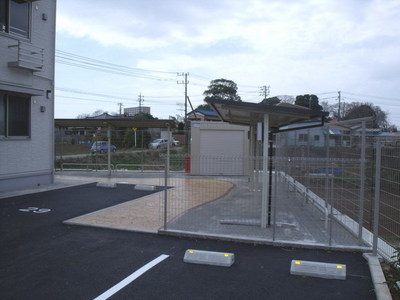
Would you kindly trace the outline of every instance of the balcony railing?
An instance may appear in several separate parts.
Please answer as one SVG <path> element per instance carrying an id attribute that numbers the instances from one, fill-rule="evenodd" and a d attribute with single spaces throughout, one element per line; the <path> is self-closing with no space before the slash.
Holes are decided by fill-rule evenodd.
<path id="1" fill-rule="evenodd" d="M 10 45 L 9 48 L 17 48 L 16 61 L 12 61 L 8 63 L 8 67 L 22 68 L 20 69 L 30 70 L 34 72 L 42 71 L 43 67 L 44 49 L 38 47 L 28 43 L 20 41 L 19 40 L 17 45 Z"/>

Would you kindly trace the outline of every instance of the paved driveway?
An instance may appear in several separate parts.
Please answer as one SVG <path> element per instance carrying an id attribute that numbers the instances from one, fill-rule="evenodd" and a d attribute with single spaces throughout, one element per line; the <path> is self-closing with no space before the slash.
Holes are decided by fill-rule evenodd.
<path id="1" fill-rule="evenodd" d="M 0 223 L 0 299 L 94 299 L 126 278 L 162 254 L 168 257 L 112 295 L 109 299 L 375 299 L 372 283 L 366 261 L 362 258 L 361 253 L 285 248 L 209 240 L 202 240 L 65 225 L 60 222 L 66 219 L 146 195 L 150 192 L 135 191 L 132 185 L 118 185 L 118 189 L 98 189 L 93 184 L 9 198 L 0 199 L 1 218 Z M 347 279 L 343 281 L 289 275 L 291 259 L 309 260 L 347 264 Z M 236 261 L 230 268 L 183 263 L 183 256 L 187 248 L 235 253 Z"/>

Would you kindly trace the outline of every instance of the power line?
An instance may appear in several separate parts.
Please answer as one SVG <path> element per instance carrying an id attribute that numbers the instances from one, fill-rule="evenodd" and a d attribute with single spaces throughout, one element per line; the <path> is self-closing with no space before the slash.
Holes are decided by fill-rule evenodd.
<path id="1" fill-rule="evenodd" d="M 87 98 L 77 97 L 70 96 L 56 95 L 56 100 L 59 98 L 71 99 L 84 101 L 91 102 L 99 102 L 117 104 L 117 105 L 119 104 L 115 102 L 121 99 L 116 98 L 113 102 L 112 100 L 98 99 Z M 164 101 L 148 101 L 154 103 L 161 106 L 169 106 L 172 104 Z M 132 102 L 127 102 L 130 104 L 134 105 L 137 100 L 133 100 Z"/>
<path id="2" fill-rule="evenodd" d="M 135 77 L 154 80 L 163 81 L 174 81 L 174 79 L 170 77 L 169 78 L 161 77 L 167 75 L 173 74 L 176 72 L 162 71 L 152 70 L 137 68 L 128 67 L 107 62 L 99 60 L 89 58 L 66 52 L 58 50 L 56 50 L 56 63 L 87 69 L 97 71 L 104 72 L 110 74 L 114 74 Z"/>
<path id="3" fill-rule="evenodd" d="M 109 68 L 102 66 L 94 66 L 86 65 L 85 63 L 75 62 L 61 61 L 56 59 L 56 63 L 72 66 L 90 70 L 104 72 L 104 73 L 121 75 L 125 76 L 141 78 L 154 80 L 161 81 L 175 81 L 174 79 L 170 78 L 165 78 L 142 74 L 136 74 L 134 73 L 121 70 L 113 70 Z"/>
<path id="4" fill-rule="evenodd" d="M 369 98 L 380 99 L 385 100 L 389 100 L 400 101 L 400 98 L 385 97 L 381 96 L 369 95 L 359 94 L 348 92 L 343 92 L 343 93 L 355 96 Z"/>
<path id="5" fill-rule="evenodd" d="M 120 65 L 111 63 L 104 61 L 91 58 L 78 55 L 60 50 L 56 50 L 56 58 L 68 59 L 68 57 L 70 57 L 69 59 L 77 61 L 84 61 L 93 62 L 98 64 L 111 66 L 119 68 L 127 69 L 133 71 L 152 73 L 174 74 L 177 72 L 173 71 L 164 71 L 147 69 L 130 67 Z"/>
<path id="6" fill-rule="evenodd" d="M 56 87 L 56 91 L 71 93 L 78 94 L 88 95 L 98 97 L 104 97 L 122 100 L 135 101 L 137 101 L 137 98 L 134 98 L 123 96 L 112 94 L 95 93 L 72 89 L 61 87 Z M 147 99 L 176 99 L 182 96 L 174 96 L 170 95 L 172 96 L 146 96 Z M 158 101 L 154 101 L 150 100 L 150 102 L 156 102 Z M 195 95 L 198 96 L 200 95 Z"/>
<path id="7" fill-rule="evenodd" d="M 111 103 L 115 104 L 115 101 L 108 100 L 96 99 L 85 98 L 77 97 L 67 96 L 57 95 L 56 98 L 62 98 L 78 100 L 93 102 L 100 102 Z"/>
<path id="8" fill-rule="evenodd" d="M 117 98 L 123 100 L 130 100 L 135 101 L 135 98 L 123 97 L 116 95 L 95 93 L 82 91 L 71 89 L 64 88 L 60 88 L 56 87 L 56 91 L 59 91 L 71 93 L 81 94 L 94 96 L 103 97 Z"/>
<path id="9" fill-rule="evenodd" d="M 335 92 L 329 92 L 315 93 L 311 93 L 315 95 L 320 95 L 333 94 L 337 94 L 337 91 L 333 91 Z"/>
<path id="10" fill-rule="evenodd" d="M 204 76 L 192 73 L 191 74 L 192 77 L 196 77 L 204 81 L 206 81 L 210 82 L 211 80 L 208 78 L 204 77 Z"/>

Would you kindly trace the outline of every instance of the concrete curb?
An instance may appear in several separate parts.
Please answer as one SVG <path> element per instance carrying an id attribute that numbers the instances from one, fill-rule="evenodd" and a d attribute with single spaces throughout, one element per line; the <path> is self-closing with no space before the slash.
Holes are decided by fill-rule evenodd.
<path id="1" fill-rule="evenodd" d="M 372 279 L 377 300 L 392 300 L 391 294 L 386 282 L 385 276 L 384 276 L 378 256 L 370 254 L 371 253 L 364 253 L 363 256 L 366 259 L 368 263 Z"/>
<path id="2" fill-rule="evenodd" d="M 103 225 L 101 224 L 94 224 L 82 222 L 78 222 L 70 220 L 66 220 L 61 223 L 68 225 L 90 227 L 108 229 L 113 230 L 117 230 L 133 232 L 142 233 L 154 234 L 158 234 L 158 231 L 154 230 L 149 230 L 137 228 L 122 226 Z"/>

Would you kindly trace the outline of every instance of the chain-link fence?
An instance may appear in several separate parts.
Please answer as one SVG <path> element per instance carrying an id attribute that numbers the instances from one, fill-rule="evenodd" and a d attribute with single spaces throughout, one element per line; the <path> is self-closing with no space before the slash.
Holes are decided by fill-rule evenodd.
<path id="1" fill-rule="evenodd" d="M 377 242 L 378 251 L 387 258 L 391 257 L 393 254 L 393 248 L 400 249 L 400 138 L 381 139 L 377 139 L 378 151 L 376 151 L 376 156 L 380 155 L 380 159 L 377 159 L 377 166 L 380 170 L 374 173 L 380 177 L 374 179 L 379 188 L 375 193 L 376 200 L 380 202 L 379 215 L 379 228 L 375 229 L 379 232 L 379 239 Z"/>
<path id="2" fill-rule="evenodd" d="M 272 165 L 267 169 L 264 157 L 214 157 L 208 156 L 190 157 L 192 169 L 189 178 L 187 173 L 175 174 L 169 177 L 170 185 L 184 176 L 190 183 L 190 190 L 183 189 L 174 195 L 179 201 L 167 207 L 166 230 L 230 238 L 257 240 L 307 245 L 348 248 L 373 249 L 374 245 L 387 259 L 392 255 L 394 248 L 398 246 L 400 236 L 399 165 L 399 148 L 396 141 L 382 142 L 370 125 L 368 120 L 356 120 L 327 125 L 323 127 L 291 131 L 277 134 L 274 143 Z M 381 164 L 377 164 L 377 147 L 383 143 Z M 376 184 L 377 179 L 380 183 L 380 187 Z"/>
<path id="3" fill-rule="evenodd" d="M 310 198 L 318 200 L 319 205 L 324 207 L 330 220 L 334 220 L 359 240 L 359 244 L 363 243 L 377 251 L 387 259 L 393 255 L 394 249 L 400 247 L 400 138 L 386 134 L 380 134 L 378 130 L 371 127 L 372 123 L 357 120 L 333 124 L 329 124 L 320 129 L 321 136 L 316 128 L 277 135 L 277 165 L 281 164 L 280 168 L 290 180 L 296 184 L 296 188 L 306 201 Z M 329 223 L 330 239 L 336 239 L 331 227 L 333 222 Z"/>
<path id="4" fill-rule="evenodd" d="M 158 144 L 151 144 L 151 142 L 158 139 L 167 140 L 169 132 L 158 129 L 143 129 L 129 128 L 117 130 L 111 130 L 109 135 L 106 129 L 87 128 L 81 129 L 74 128 L 69 130 L 63 129 L 57 129 L 55 133 L 55 168 L 58 170 L 109 170 L 138 170 L 143 171 L 155 169 L 157 165 L 164 164 L 168 146 L 164 141 Z M 170 154 L 175 155 L 187 152 L 186 138 L 184 132 L 178 131 L 172 133 L 173 138 L 169 146 Z M 183 164 L 180 166 L 175 166 L 176 170 L 183 170 Z M 110 134 L 110 143 L 107 142 Z"/>
<path id="5" fill-rule="evenodd" d="M 109 170 L 112 175 L 123 171 L 139 173 L 151 172 L 151 176 L 160 178 L 170 188 L 160 195 L 159 210 L 159 224 L 163 230 L 222 238 L 340 248 L 377 249 L 385 258 L 389 258 L 400 244 L 400 139 L 379 137 L 366 119 L 332 124 L 320 127 L 277 133 L 270 151 L 273 155 L 272 159 L 257 156 L 245 157 L 230 157 L 228 148 L 225 156 L 190 156 L 186 143 L 190 138 L 180 132 L 172 132 L 173 138 L 179 142 L 179 146 L 170 145 L 169 149 L 162 147 L 154 149 L 149 148 L 150 141 L 164 136 L 160 130 L 115 130 L 111 132 L 111 143 L 116 150 L 108 155 L 107 151 L 91 151 L 92 144 L 99 141 L 108 142 L 107 133 L 96 130 L 75 132 L 56 131 L 56 167 L 60 169 Z"/>

